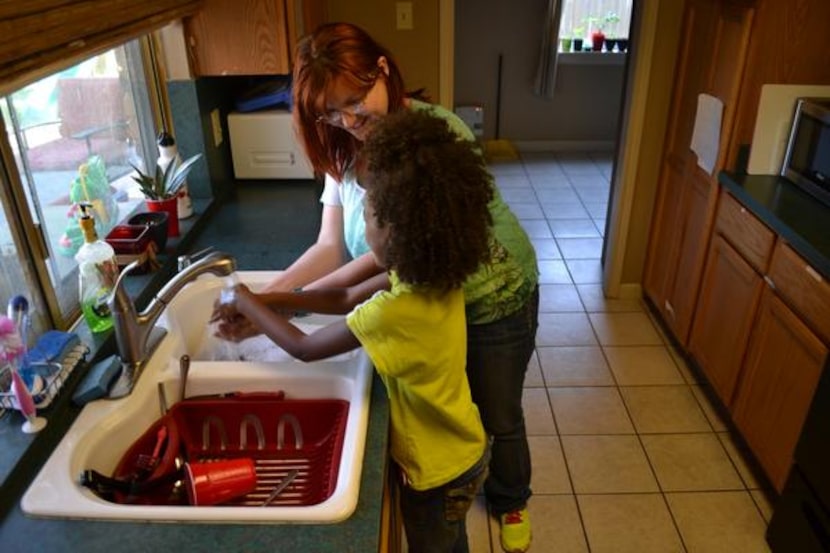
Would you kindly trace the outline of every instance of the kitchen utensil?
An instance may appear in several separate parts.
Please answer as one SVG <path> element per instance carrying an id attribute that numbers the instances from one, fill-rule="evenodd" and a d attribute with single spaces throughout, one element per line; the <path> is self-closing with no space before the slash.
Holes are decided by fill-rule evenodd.
<path id="1" fill-rule="evenodd" d="M 286 475 L 280 482 L 263 502 L 260 506 L 265 507 L 269 505 L 278 495 L 284 491 L 291 482 L 296 478 L 299 473 L 298 469 L 294 469 L 289 471 Z"/>
<path id="2" fill-rule="evenodd" d="M 186 396 L 186 385 L 189 371 L 190 363 L 190 355 L 185 354 L 180 357 L 180 394 L 179 401 L 183 401 Z"/>

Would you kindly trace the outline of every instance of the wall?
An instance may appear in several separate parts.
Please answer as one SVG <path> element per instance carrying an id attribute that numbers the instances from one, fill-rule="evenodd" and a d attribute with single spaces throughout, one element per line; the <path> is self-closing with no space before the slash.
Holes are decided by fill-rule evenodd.
<path id="1" fill-rule="evenodd" d="M 439 0 L 413 0 L 413 30 L 397 30 L 395 25 L 396 17 L 396 3 L 385 0 L 327 0 L 326 7 L 329 21 L 344 21 L 353 23 L 363 28 L 377 41 L 390 50 L 401 69 L 408 90 L 424 88 L 433 101 L 437 102 L 439 97 Z"/>
<path id="2" fill-rule="evenodd" d="M 543 29 L 542 20 L 546 14 L 547 0 L 455 0 L 455 104 L 483 104 L 485 113 L 485 138 L 494 138 L 496 122 L 496 99 L 499 53 L 503 55 L 500 137 L 516 141 L 568 142 L 612 142 L 616 140 L 623 83 L 624 65 L 560 65 L 556 92 L 552 100 L 534 95 L 533 88 Z"/>
<path id="3" fill-rule="evenodd" d="M 609 220 L 608 247 L 605 270 L 605 292 L 611 297 L 639 296 L 661 163 L 665 132 L 669 112 L 683 9 L 682 3 L 648 3 L 641 6 L 636 29 L 637 46 L 631 53 L 631 73 L 625 94 L 629 107 L 623 122 L 620 139 L 624 141 L 617 157 L 614 187 L 620 192 L 614 193 Z"/>

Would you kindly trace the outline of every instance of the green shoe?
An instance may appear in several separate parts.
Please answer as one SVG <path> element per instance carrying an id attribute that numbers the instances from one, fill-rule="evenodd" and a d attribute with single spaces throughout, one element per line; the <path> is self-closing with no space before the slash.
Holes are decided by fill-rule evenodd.
<path id="1" fill-rule="evenodd" d="M 524 553 L 529 549 L 531 541 L 531 529 L 528 510 L 524 508 L 503 514 L 499 516 L 500 528 L 500 539 L 503 550 L 508 553 Z"/>

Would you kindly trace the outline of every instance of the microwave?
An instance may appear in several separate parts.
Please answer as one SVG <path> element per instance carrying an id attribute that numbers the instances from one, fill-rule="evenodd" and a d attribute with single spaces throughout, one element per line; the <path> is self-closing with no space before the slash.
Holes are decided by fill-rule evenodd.
<path id="1" fill-rule="evenodd" d="M 781 173 L 784 177 L 830 206 L 830 98 L 798 98 Z"/>

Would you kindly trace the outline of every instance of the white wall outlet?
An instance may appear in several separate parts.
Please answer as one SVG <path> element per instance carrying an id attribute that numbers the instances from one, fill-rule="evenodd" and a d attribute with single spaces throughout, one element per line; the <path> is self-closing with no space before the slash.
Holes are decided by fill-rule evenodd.
<path id="1" fill-rule="evenodd" d="M 214 142 L 215 147 L 219 147 L 223 141 L 223 134 L 219 109 L 218 111 L 218 107 L 210 112 L 211 122 L 212 129 Z"/>
<path id="2" fill-rule="evenodd" d="M 396 28 L 399 30 L 411 30 L 414 28 L 413 23 L 413 7 L 412 2 L 396 2 Z"/>

